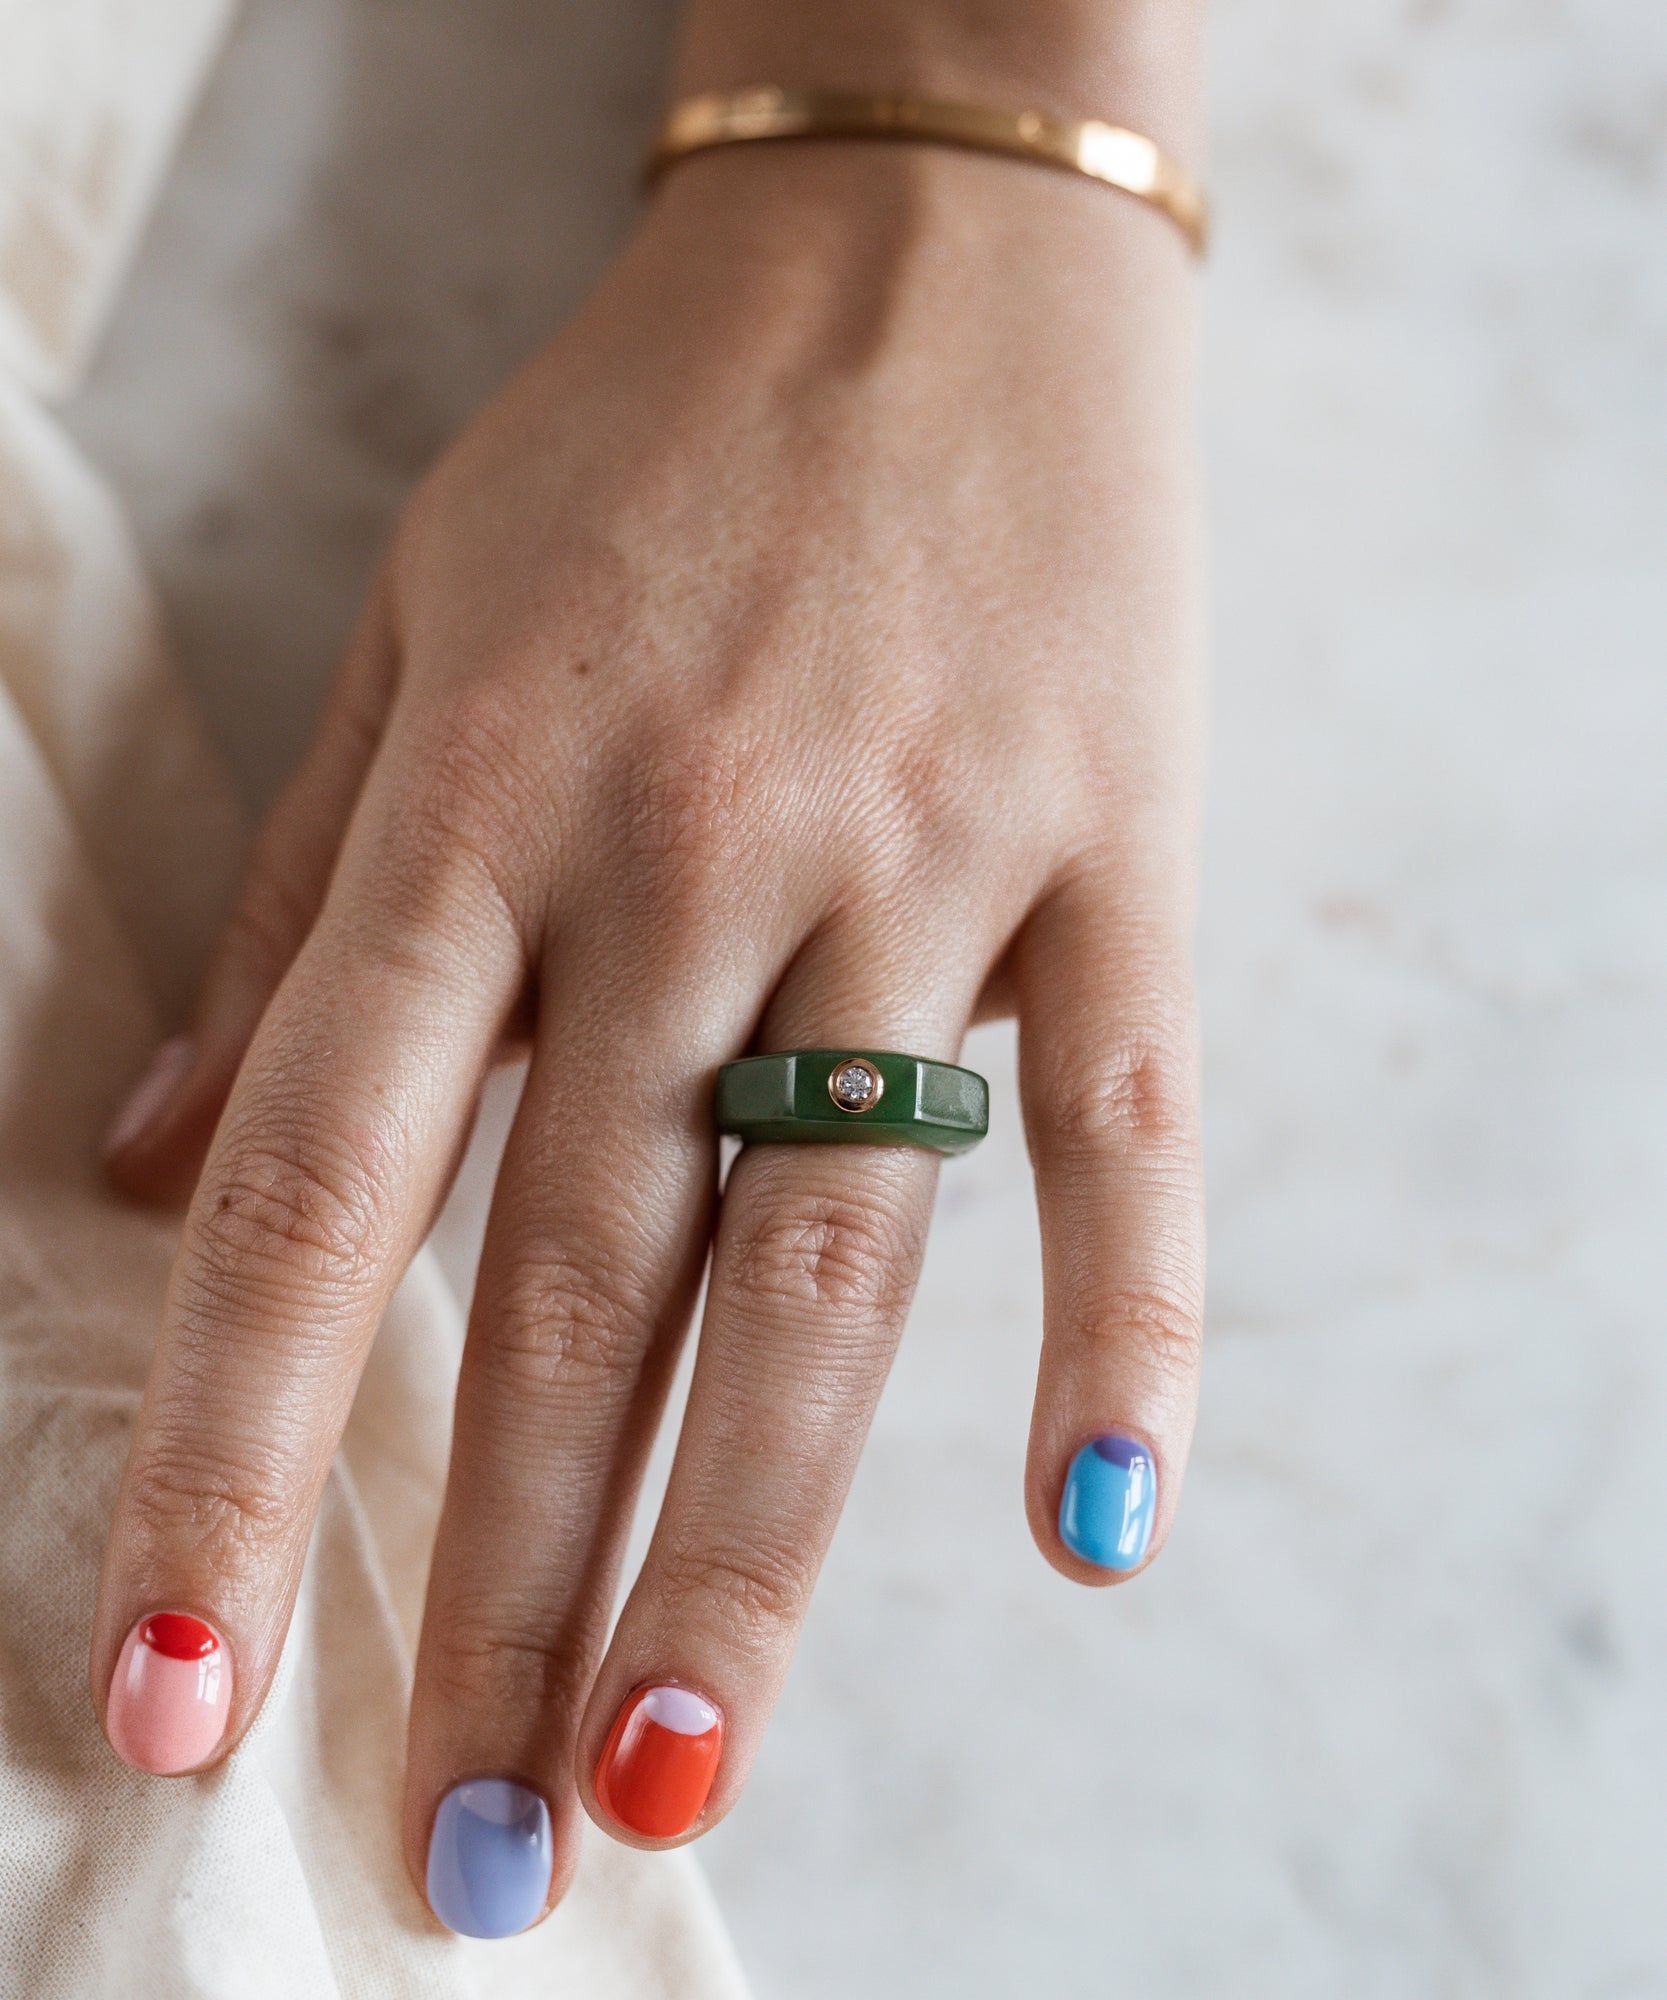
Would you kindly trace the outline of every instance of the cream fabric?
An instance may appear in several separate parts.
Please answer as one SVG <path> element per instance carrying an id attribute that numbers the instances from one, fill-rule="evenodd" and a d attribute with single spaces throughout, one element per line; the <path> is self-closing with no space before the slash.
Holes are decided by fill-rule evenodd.
<path id="1" fill-rule="evenodd" d="M 328 1489 L 279 1685 L 241 1753 L 208 1778 L 163 1783 L 127 1772 L 103 1743 L 87 1696 L 85 1645 L 102 1535 L 146 1367 L 172 1245 L 172 1225 L 114 1203 L 93 1166 L 98 1133 L 150 1048 L 181 1013 L 242 848 L 236 809 L 171 673 L 156 612 L 111 499 L 33 396 L 71 383 L 224 10 L 202 0 L 0 0 L 0 992 L 0 1994 L 24 2000 L 201 2000 L 568 1995 L 580 2000 L 735 2000 L 743 1989 L 725 1938 L 689 1857 L 641 1857 L 593 1835 L 574 1891 L 550 1924 L 509 1943 L 473 1944 L 439 1934 L 407 1879 L 396 1847 L 405 1704 L 428 1549 L 442 1484 L 460 1315 L 432 1261 L 420 1259 L 383 1327 Z"/>

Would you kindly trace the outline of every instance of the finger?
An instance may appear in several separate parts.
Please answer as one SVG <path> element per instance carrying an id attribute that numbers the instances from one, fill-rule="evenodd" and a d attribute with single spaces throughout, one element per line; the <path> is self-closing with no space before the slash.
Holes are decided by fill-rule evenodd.
<path id="1" fill-rule="evenodd" d="M 650 1548 L 595 1684 L 582 1731 L 578 1770 L 588 1809 L 611 1833 L 637 1844 L 663 1844 L 707 1829 L 737 1798 L 785 1672 L 902 1327 L 918 1274 L 936 1178 L 936 1157 L 905 1147 L 753 1145 L 741 1152 L 724 1195 L 697 1363 L 669 1487 Z M 761 1046 L 878 1047 L 949 1057 L 956 1049 L 984 969 L 941 952 L 931 992 L 887 965 L 874 941 L 831 931 L 806 951 L 771 1007 Z"/>
<path id="2" fill-rule="evenodd" d="M 372 594 L 328 693 L 306 755 L 274 804 L 257 837 L 238 897 L 213 956 L 190 1030 L 162 1044 L 112 1122 L 104 1143 L 104 1166 L 117 1187 L 132 1198 L 163 1203 L 188 1196 L 255 1026 L 318 916 L 345 832 L 382 733 L 396 678 L 396 652 L 381 585 Z"/>
<path id="3" fill-rule="evenodd" d="M 523 944 L 503 905 L 484 892 L 472 856 L 488 850 L 487 835 L 460 841 L 442 787 L 389 782 L 366 795 L 367 828 L 350 842 L 323 914 L 255 1034 L 187 1218 L 151 1374 L 107 1545 L 93 1644 L 92 1680 L 113 1746 L 140 1767 L 163 1772 L 198 1766 L 234 1745 L 258 1709 L 277 1660 L 316 1504 L 371 1337 L 387 1298 L 422 1234 L 502 1013 L 522 982 Z M 151 1627 L 157 1613 L 187 1614 L 204 1652 L 182 1664 Z"/>
<path id="4" fill-rule="evenodd" d="M 1203 1289 L 1203 1208 L 1195 1025 L 1186 944 L 1180 928 L 1134 913 L 1111 880 L 1083 876 L 1054 891 L 1032 916 L 1015 955 L 1021 1030 L 1021 1086 L 1041 1217 L 1045 1303 L 1044 1342 L 1028 1460 L 1027 1512 L 1038 1546 L 1063 1573 L 1087 1584 L 1115 1581 L 1145 1565 L 1168 1534 L 1190 1442 L 1198 1387 Z"/>
<path id="5" fill-rule="evenodd" d="M 433 1562 L 413 1699 L 405 1829 L 410 1870 L 440 1921 L 466 1933 L 500 1935 L 532 1924 L 561 1896 L 576 1860 L 580 1822 L 572 1770 L 576 1732 L 605 1636 L 638 1483 L 708 1248 L 718 1152 L 710 1102 L 715 1065 L 754 1032 L 759 1008 L 802 938 L 805 902 L 791 858 L 762 834 L 770 815 L 713 813 L 709 768 L 697 745 L 665 761 L 633 759 L 611 868 L 575 864 L 543 962 L 537 1049 L 496 1189 L 457 1398 L 452 1467 Z M 726 758 L 720 795 L 733 792 Z"/>
<path id="6" fill-rule="evenodd" d="M 631 1511 L 706 1256 L 718 1161 L 703 1079 L 746 1024 L 740 990 L 627 992 L 600 973 L 597 953 L 575 950 L 587 993 L 553 980 L 522 1103 L 502 1164 L 458 1389 L 451 1474 L 433 1561 L 412 1705 L 406 1823 L 407 1858 L 435 1913 L 453 1931 L 496 1937 L 526 1928 L 560 1899 L 578 1859 L 578 1823 L 571 1774 L 575 1734 L 606 1631 Z"/>

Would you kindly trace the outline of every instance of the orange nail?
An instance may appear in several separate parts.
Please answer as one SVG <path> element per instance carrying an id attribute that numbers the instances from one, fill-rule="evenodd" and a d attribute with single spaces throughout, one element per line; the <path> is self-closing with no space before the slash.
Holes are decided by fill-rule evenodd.
<path id="1" fill-rule="evenodd" d="M 723 1726 L 718 1708 L 699 1695 L 682 1687 L 661 1685 L 638 1689 L 626 1700 L 612 1728 L 597 1767 L 594 1787 L 603 1810 L 621 1826 L 644 1837 L 668 1839 L 686 1832 L 705 1807 L 721 1757 Z"/>

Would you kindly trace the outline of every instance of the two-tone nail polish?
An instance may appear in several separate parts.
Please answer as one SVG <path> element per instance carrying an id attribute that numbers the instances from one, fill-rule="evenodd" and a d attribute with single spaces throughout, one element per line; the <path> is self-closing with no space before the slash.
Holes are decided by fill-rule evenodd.
<path id="1" fill-rule="evenodd" d="M 125 1762 L 149 1774 L 162 1776 L 186 1773 L 205 1763 L 219 1745 L 229 1718 L 233 1674 L 227 1649 L 211 1625 L 188 1613 L 165 1611 L 140 1619 L 124 1641 L 109 1691 L 106 1724 L 110 1742 Z"/>
<path id="2" fill-rule="evenodd" d="M 479 1778 L 456 1784 L 440 1801 L 430 1838 L 426 1874 L 427 1897 L 434 1914 L 454 1933 L 477 1938 L 503 1938 L 525 1930 L 539 1919 L 548 1901 L 552 1874 L 552 1826 L 548 1808 L 542 1796 L 525 1786 L 505 1778 Z"/>
<path id="3" fill-rule="evenodd" d="M 1059 1510 L 1059 1533 L 1070 1552 L 1104 1570 L 1125 1571 L 1137 1567 L 1145 1558 L 1152 1536 L 1156 1505 L 1156 1466 L 1149 1450 L 1136 1440 L 1116 1433 L 1093 1438 L 1076 1453 L 1068 1467 Z"/>
<path id="4" fill-rule="evenodd" d="M 625 1702 L 611 1730 L 595 1775 L 596 1795 L 604 1811 L 621 1827 L 648 1838 L 673 1838 L 687 1831 L 698 1820 L 710 1793 L 722 1754 L 723 1724 L 717 1706 L 689 1689 L 663 1684 L 637 1689 Z"/>

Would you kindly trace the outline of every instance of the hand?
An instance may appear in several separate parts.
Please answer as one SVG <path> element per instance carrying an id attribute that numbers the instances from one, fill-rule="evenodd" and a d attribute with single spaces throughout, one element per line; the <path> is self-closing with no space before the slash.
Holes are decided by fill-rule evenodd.
<path id="1" fill-rule="evenodd" d="M 550 1867 L 510 1929 L 558 1897 L 577 1853 L 576 1799 L 617 1836 L 657 1846 L 710 1827 L 737 1798 L 779 1686 L 915 1286 L 936 1172 L 924 1154 L 853 1147 L 747 1149 L 718 1206 L 710 1089 L 716 1065 L 748 1049 L 851 1043 L 953 1059 L 969 1019 L 1015 1009 L 1045 1251 L 1046 1328 L 1026 1487 L 1031 1530 L 1048 1561 L 1078 1583 L 1117 1581 L 1163 1544 L 1188 1451 L 1199 1335 L 1201 1236 L 1189 933 L 1199 747 L 1186 253 L 1174 231 L 1139 205 L 1069 178 L 924 148 L 805 147 L 737 150 L 680 169 L 587 309 L 468 432 L 411 501 L 308 758 L 270 820 L 185 1054 L 111 1154 L 119 1182 L 151 1195 L 198 1179 L 105 1563 L 91 1669 L 100 1704 L 134 1621 L 172 1610 L 206 1621 L 228 1674 L 196 1732 L 144 1728 L 152 1695 L 130 1647 L 106 1727 L 148 1769 L 204 1764 L 237 1745 L 272 1677 L 322 1482 L 381 1310 L 445 1193 L 485 1069 L 507 1033 L 530 1037 L 531 1067 L 497 1188 L 458 1393 L 454 1454 L 412 1704 L 406 1848 L 421 1885 L 441 1802 L 460 1780 L 500 1773 Z M 707 1254 L 712 1277 L 691 1400 L 651 1551 L 603 1653 L 629 1511 Z M 680 1764 L 594 1775 L 626 1698 L 644 1687 L 682 1688 Z M 1079 1449 L 1102 1436 L 1130 1441 L 1070 1483 Z M 1099 1536 L 1107 1480 L 1129 1533 Z"/>

